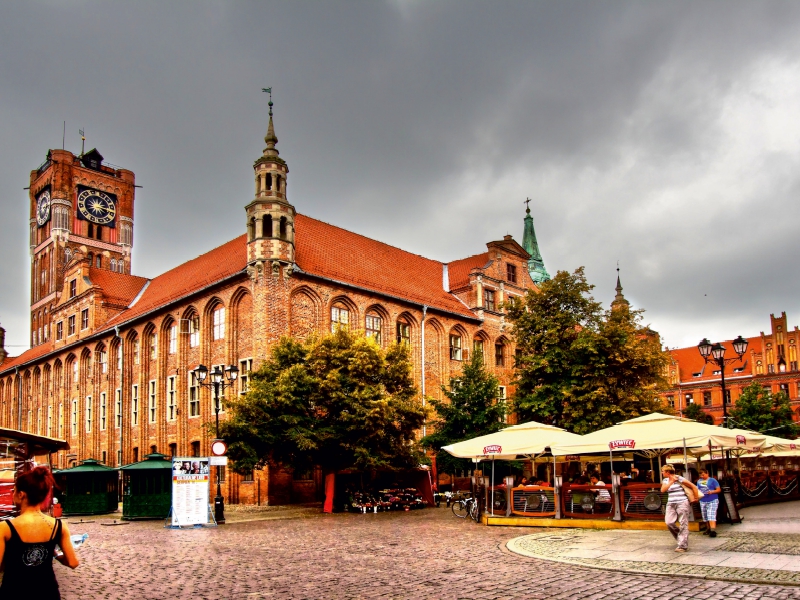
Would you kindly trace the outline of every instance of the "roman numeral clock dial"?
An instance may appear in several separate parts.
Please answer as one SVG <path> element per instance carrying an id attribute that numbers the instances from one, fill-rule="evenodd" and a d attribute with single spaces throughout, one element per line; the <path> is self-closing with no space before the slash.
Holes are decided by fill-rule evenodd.
<path id="1" fill-rule="evenodd" d="M 79 212 L 84 219 L 90 222 L 100 225 L 106 225 L 113 222 L 116 212 L 115 202 L 106 194 L 100 191 L 94 190 L 84 190 L 79 194 L 77 203 Z"/>

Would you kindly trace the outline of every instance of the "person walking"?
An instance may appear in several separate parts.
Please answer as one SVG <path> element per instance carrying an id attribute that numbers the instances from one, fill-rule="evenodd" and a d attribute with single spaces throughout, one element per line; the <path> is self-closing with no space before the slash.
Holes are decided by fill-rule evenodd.
<path id="1" fill-rule="evenodd" d="M 69 528 L 60 520 L 46 515 L 43 511 L 50 499 L 55 481 L 49 469 L 42 465 L 16 477 L 12 502 L 20 509 L 19 517 L 0 523 L 0 563 L 4 568 L 3 580 L 0 586 L 0 600 L 10 599 L 33 598 L 44 600 L 60 599 L 60 594 L 52 563 L 54 557 L 64 565 L 74 569 L 79 563 L 70 539 Z M 54 553 L 57 544 L 64 551 L 58 555 Z"/>
<path id="2" fill-rule="evenodd" d="M 704 494 L 700 501 L 700 506 L 703 520 L 707 525 L 704 534 L 712 537 L 716 537 L 716 519 L 719 503 L 719 495 L 721 491 L 719 482 L 715 478 L 710 477 L 708 469 L 704 468 L 699 471 L 699 478 L 697 482 L 698 489 Z"/>
<path id="3" fill-rule="evenodd" d="M 661 493 L 669 493 L 665 516 L 665 522 L 670 532 L 677 541 L 675 552 L 686 552 L 688 548 L 688 524 L 691 507 L 689 497 L 685 488 L 689 488 L 697 497 L 697 488 L 688 480 L 675 474 L 674 466 L 666 465 L 662 469 L 662 478 Z M 675 526 L 677 521 L 680 526 Z"/>

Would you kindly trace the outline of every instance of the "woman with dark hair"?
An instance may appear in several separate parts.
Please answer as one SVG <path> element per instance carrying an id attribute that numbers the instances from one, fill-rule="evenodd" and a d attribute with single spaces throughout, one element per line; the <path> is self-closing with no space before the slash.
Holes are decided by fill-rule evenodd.
<path id="1" fill-rule="evenodd" d="M 46 507 L 51 497 L 54 484 L 54 479 L 48 467 L 40 466 L 16 477 L 13 500 L 20 511 L 19 516 L 12 520 L 0 523 L 0 564 L 4 569 L 3 581 L 0 587 L 0 599 L 15 598 L 60 599 L 60 594 L 52 564 L 54 558 L 66 566 L 75 569 L 79 563 L 72 545 L 67 525 L 45 514 L 42 509 Z M 63 553 L 55 556 L 55 545 L 61 546 Z"/>

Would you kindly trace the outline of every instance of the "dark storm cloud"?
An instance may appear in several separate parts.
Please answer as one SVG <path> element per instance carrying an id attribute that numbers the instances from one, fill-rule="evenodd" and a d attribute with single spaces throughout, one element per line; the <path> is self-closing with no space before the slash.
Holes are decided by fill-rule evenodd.
<path id="1" fill-rule="evenodd" d="M 704 336 L 751 334 L 768 326 L 767 313 L 787 310 L 793 323 L 800 320 L 793 282 L 796 276 L 800 131 L 789 108 L 800 96 L 798 53 L 800 6 L 790 3 L 395 2 L 294 3 L 22 3 L 0 6 L 0 130 L 4 142 L 0 176 L 3 263 L 0 316 L 13 344 L 27 343 L 27 195 L 21 190 L 50 147 L 61 147 L 61 121 L 67 119 L 67 148 L 78 150 L 77 128 L 86 127 L 89 147 L 97 146 L 110 162 L 132 169 L 143 186 L 137 195 L 134 271 L 151 277 L 243 232 L 243 206 L 252 198 L 252 161 L 259 155 L 266 126 L 266 99 L 259 89 L 273 86 L 279 148 L 291 167 L 289 197 L 299 211 L 433 258 L 449 260 L 482 251 L 485 242 L 510 233 L 521 239 L 524 197 L 530 196 L 544 258 L 551 272 L 584 265 L 603 302 L 612 299 L 616 259 L 621 260 L 625 292 L 673 346 Z"/>

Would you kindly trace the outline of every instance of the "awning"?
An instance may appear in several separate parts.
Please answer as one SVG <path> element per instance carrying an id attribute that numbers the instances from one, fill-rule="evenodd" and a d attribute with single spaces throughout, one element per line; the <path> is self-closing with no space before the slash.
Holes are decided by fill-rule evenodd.
<path id="1" fill-rule="evenodd" d="M 526 458 L 542 454 L 547 449 L 558 443 L 567 443 L 579 441 L 582 437 L 566 431 L 560 428 L 532 421 L 509 427 L 498 432 L 481 436 L 446 446 L 441 448 L 457 458 L 489 460 L 514 460 L 520 457 Z"/>

